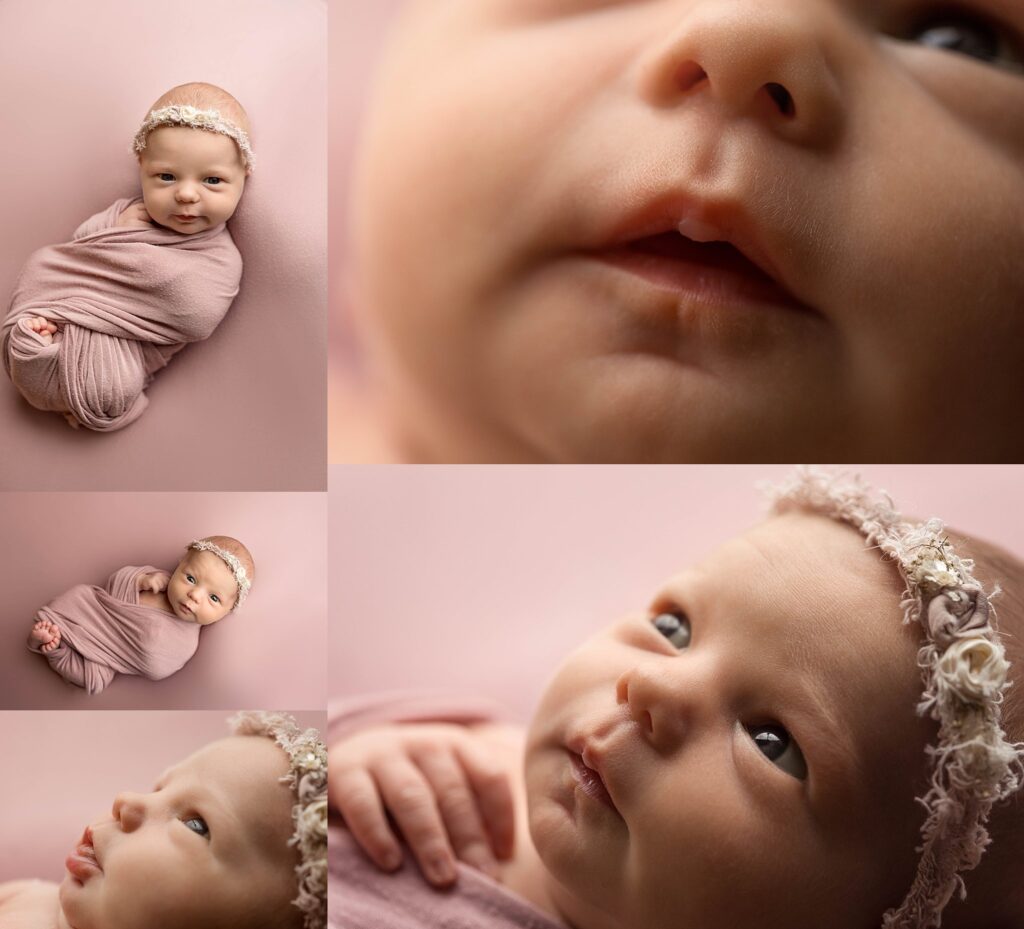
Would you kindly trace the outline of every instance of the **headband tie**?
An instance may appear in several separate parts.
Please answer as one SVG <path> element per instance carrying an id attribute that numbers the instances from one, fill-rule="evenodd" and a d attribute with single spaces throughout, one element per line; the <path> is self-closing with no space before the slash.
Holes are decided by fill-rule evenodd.
<path id="1" fill-rule="evenodd" d="M 163 126 L 184 126 L 222 134 L 232 139 L 238 147 L 248 174 L 252 173 L 255 165 L 255 155 L 251 147 L 248 135 L 244 130 L 225 118 L 215 109 L 201 109 L 186 105 L 172 105 L 152 110 L 135 135 L 132 146 L 134 153 L 138 154 L 145 150 L 149 133 Z"/>

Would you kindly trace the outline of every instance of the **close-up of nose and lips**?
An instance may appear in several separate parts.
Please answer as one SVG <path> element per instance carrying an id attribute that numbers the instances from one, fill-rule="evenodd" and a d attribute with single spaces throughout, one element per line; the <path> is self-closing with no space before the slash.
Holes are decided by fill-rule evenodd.
<path id="1" fill-rule="evenodd" d="M 657 4 L 496 2 L 410 5 L 399 16 L 368 107 L 351 188 L 351 249 L 343 255 L 356 330 L 400 444 L 413 460 L 597 461 L 790 460 L 794 457 L 905 460 L 973 460 L 979 452 L 953 441 L 932 411 L 939 392 L 953 419 L 971 418 L 985 430 L 984 460 L 1009 460 L 1019 441 L 998 426 L 1021 390 L 1019 352 L 1024 271 L 1012 258 L 1024 243 L 1023 82 L 1013 38 L 1020 13 L 841 4 L 830 0 L 697 0 Z M 984 363 L 946 390 L 966 347 Z"/>

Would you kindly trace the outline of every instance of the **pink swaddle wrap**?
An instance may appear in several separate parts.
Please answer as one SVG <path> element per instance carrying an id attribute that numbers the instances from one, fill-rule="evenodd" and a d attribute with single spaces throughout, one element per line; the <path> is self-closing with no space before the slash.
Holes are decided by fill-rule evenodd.
<path id="1" fill-rule="evenodd" d="M 38 611 L 37 618 L 55 623 L 61 633 L 60 646 L 44 655 L 54 670 L 70 683 L 85 688 L 89 694 L 100 693 L 117 673 L 142 675 L 154 681 L 165 678 L 180 669 L 196 652 L 201 627 L 158 609 L 140 604 L 137 586 L 139 576 L 161 570 L 151 566 L 127 566 L 113 573 L 105 588 L 89 585 L 77 585 L 55 599 Z M 40 647 L 29 646 L 32 651 L 42 652 Z"/>
<path id="2" fill-rule="evenodd" d="M 29 403 L 40 409 L 71 413 L 79 423 L 98 432 L 122 429 L 140 416 L 149 402 L 143 391 L 153 377 L 185 344 L 208 338 L 222 320 L 238 292 L 242 269 L 241 257 L 225 224 L 188 236 L 160 227 L 117 227 L 118 216 L 140 198 L 119 200 L 81 225 L 70 242 L 44 247 L 31 255 L 20 275 L 2 331 L 2 354 L 9 376 Z M 51 345 L 27 327 L 27 318 L 41 315 L 59 326 Z"/>

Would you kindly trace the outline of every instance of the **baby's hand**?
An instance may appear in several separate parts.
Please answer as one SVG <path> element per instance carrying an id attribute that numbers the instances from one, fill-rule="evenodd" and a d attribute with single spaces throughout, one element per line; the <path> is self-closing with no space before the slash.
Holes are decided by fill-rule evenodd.
<path id="1" fill-rule="evenodd" d="M 130 206 L 121 213 L 117 221 L 117 226 L 136 227 L 146 227 L 151 226 L 152 220 L 145 207 L 144 203 L 141 201 Z"/>
<path id="2" fill-rule="evenodd" d="M 28 329 L 40 336 L 45 343 L 50 344 L 53 342 L 53 336 L 59 331 L 58 326 L 54 323 L 41 316 L 25 318 L 25 323 Z"/>
<path id="3" fill-rule="evenodd" d="M 378 867 L 388 871 L 396 870 L 403 860 L 400 846 L 387 817 L 391 815 L 428 881 L 437 886 L 448 886 L 456 880 L 455 858 L 496 877 L 498 861 L 511 857 L 514 837 L 514 808 L 510 781 L 499 765 L 490 759 L 469 728 L 452 724 L 407 724 L 378 727 L 358 734 L 330 748 L 329 789 L 330 804 L 339 810 L 354 838 Z"/>
<path id="4" fill-rule="evenodd" d="M 146 591 L 150 591 L 154 593 L 160 593 L 166 590 L 171 576 L 166 572 L 159 571 L 154 573 L 141 575 L 138 580 L 138 590 L 141 592 Z"/>

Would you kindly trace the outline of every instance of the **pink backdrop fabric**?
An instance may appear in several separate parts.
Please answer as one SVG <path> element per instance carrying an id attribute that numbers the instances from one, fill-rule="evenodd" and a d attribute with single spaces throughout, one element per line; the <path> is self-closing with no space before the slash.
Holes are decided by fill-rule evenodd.
<path id="1" fill-rule="evenodd" d="M 0 197 L 6 216 L 0 235 L 0 305 L 6 310 L 18 272 L 33 249 L 68 238 L 77 225 L 118 198 L 137 193 L 137 165 L 129 152 L 131 139 L 154 99 L 175 84 L 199 79 L 222 85 L 241 101 L 250 115 L 258 164 L 230 227 L 245 264 L 241 291 L 226 319 L 208 341 L 190 346 L 159 375 L 149 391 L 151 406 L 141 420 L 121 432 L 106 435 L 71 430 L 60 417 L 30 409 L 6 378 L 0 378 L 0 489 L 214 490 L 324 489 L 326 434 L 326 0 L 169 0 L 163 4 L 124 0 L 2 0 L 0 14 L 4 51 L 0 59 L 0 117 L 6 127 L 0 153 Z"/>
<path id="2" fill-rule="evenodd" d="M 199 709 L 273 705 L 312 709 L 326 706 L 326 493 L 217 493 L 0 493 L 0 589 L 5 591 L 0 616 L 0 709 Z M 255 583 L 243 607 L 201 632 L 198 651 L 182 670 L 158 683 L 134 676 L 119 675 L 104 692 L 93 697 L 63 681 L 40 655 L 29 652 L 24 644 L 38 607 L 77 583 L 105 584 L 112 571 L 129 564 L 151 564 L 171 570 L 191 540 L 214 534 L 234 535 L 250 548 L 256 563 Z"/>
<path id="3" fill-rule="evenodd" d="M 208 743 L 229 734 L 225 711 L 132 713 L 132 711 L 66 713 L 46 712 L 0 712 L 0 730 L 6 762 L 0 768 L 0 820 L 4 825 L 4 841 L 0 843 L 0 881 L 31 878 L 61 881 L 64 873 L 64 861 L 82 835 L 85 826 L 110 812 L 115 795 L 122 791 L 148 792 L 162 771 Z M 325 713 L 292 711 L 301 726 L 325 729 Z M 281 710 L 282 706 L 261 704 L 241 708 Z"/>
<path id="4" fill-rule="evenodd" d="M 442 466 L 330 467 L 330 690 L 332 697 L 393 690 L 426 689 L 495 698 L 525 720 L 557 663 L 591 634 L 631 610 L 644 608 L 660 582 L 760 519 L 763 504 L 754 483 L 784 478 L 792 469 L 781 466 Z M 856 470 L 891 492 L 904 512 L 923 517 L 937 514 L 957 529 L 996 542 L 1024 558 L 1024 530 L 1019 517 L 1024 499 L 1024 469 L 1020 466 L 866 466 Z"/>

